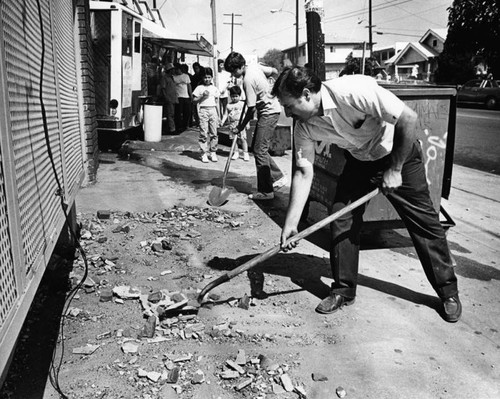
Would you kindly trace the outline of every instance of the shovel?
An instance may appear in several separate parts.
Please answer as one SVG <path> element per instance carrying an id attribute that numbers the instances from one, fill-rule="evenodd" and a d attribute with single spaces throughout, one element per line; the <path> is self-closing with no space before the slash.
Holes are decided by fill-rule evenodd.
<path id="1" fill-rule="evenodd" d="M 198 302 L 202 303 L 205 296 L 208 292 L 219 285 L 248 270 L 253 268 L 262 262 L 270 258 L 280 252 L 281 246 L 277 245 L 236 268 L 227 272 L 209 283 L 208 285 L 203 288 L 198 297 Z M 374 197 L 381 191 L 377 188 L 338 211 L 291 237 L 286 241 L 285 246 L 293 242 L 296 242 L 319 230 L 352 210 L 367 202 Z"/>
<path id="2" fill-rule="evenodd" d="M 239 135 L 235 134 L 232 143 L 230 151 L 225 167 L 223 174 L 222 181 L 222 187 L 214 186 L 209 195 L 208 202 L 210 205 L 218 207 L 225 203 L 230 194 L 230 190 L 226 187 L 225 182 L 226 178 L 234 151 L 236 147 L 238 136 Z M 246 107 L 246 103 L 245 101 L 240 117 L 239 124 L 241 124 L 245 113 Z"/>

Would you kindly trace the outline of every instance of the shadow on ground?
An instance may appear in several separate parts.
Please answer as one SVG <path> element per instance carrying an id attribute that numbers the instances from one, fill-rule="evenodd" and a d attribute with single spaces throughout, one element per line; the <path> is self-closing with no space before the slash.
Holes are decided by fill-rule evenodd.
<path id="1" fill-rule="evenodd" d="M 279 254 L 264 261 L 247 272 L 252 293 L 262 290 L 264 285 L 265 274 L 287 277 L 302 290 L 308 291 L 321 300 L 328 295 L 330 287 L 321 280 L 322 277 L 332 278 L 328 259 L 318 257 L 310 255 L 288 253 L 290 254 Z M 358 284 L 383 293 L 395 298 L 399 298 L 418 305 L 426 306 L 439 312 L 441 308 L 441 301 L 436 297 L 417 292 L 393 283 L 360 274 Z M 214 257 L 208 263 L 208 267 L 219 271 L 224 270 L 229 271 L 243 265 L 255 256 L 247 255 L 236 259 Z M 265 292 L 266 296 L 280 295 L 297 291 L 297 290 L 282 292 Z"/>

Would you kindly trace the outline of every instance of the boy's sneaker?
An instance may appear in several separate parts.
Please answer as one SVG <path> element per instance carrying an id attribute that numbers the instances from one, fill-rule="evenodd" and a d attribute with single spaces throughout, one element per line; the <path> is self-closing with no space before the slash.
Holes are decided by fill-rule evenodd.
<path id="1" fill-rule="evenodd" d="M 248 198 L 254 200 L 271 200 L 274 198 L 274 194 L 273 192 L 269 193 L 254 192 L 254 193 L 248 195 Z"/>
<path id="2" fill-rule="evenodd" d="M 243 159 L 244 161 L 248 161 L 250 160 L 248 152 L 244 152 L 243 155 Z"/>
<path id="3" fill-rule="evenodd" d="M 208 156 L 206 153 L 202 154 L 201 159 L 201 160 L 203 163 L 207 163 L 209 162 L 208 157 Z"/>
<path id="4" fill-rule="evenodd" d="M 273 188 L 274 190 L 278 190 L 285 186 L 288 182 L 288 180 L 286 176 L 283 176 L 283 177 L 279 179 L 273 183 Z"/>
<path id="5" fill-rule="evenodd" d="M 210 156 L 211 161 L 213 162 L 217 162 L 218 160 L 218 158 L 215 152 L 212 152 Z"/>
<path id="6" fill-rule="evenodd" d="M 237 151 L 236 150 L 233 154 L 231 159 L 233 160 L 237 160 L 239 157 L 239 152 Z"/>

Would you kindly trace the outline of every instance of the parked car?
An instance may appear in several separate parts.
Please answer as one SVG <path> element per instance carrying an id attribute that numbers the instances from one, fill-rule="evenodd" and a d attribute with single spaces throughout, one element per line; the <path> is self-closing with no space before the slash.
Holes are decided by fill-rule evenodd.
<path id="1" fill-rule="evenodd" d="M 493 80 L 473 79 L 458 87 L 457 98 L 458 103 L 481 104 L 485 105 L 489 109 L 493 109 L 498 107 L 500 99 L 500 86 L 497 80 Z"/>

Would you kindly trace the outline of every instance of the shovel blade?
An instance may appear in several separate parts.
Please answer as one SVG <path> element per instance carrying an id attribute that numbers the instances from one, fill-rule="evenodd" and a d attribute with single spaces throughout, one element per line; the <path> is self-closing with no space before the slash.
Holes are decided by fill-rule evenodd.
<path id="1" fill-rule="evenodd" d="M 215 186 L 211 191 L 209 195 L 208 202 L 210 205 L 218 207 L 225 203 L 229 196 L 230 192 L 231 191 L 226 188 Z"/>

